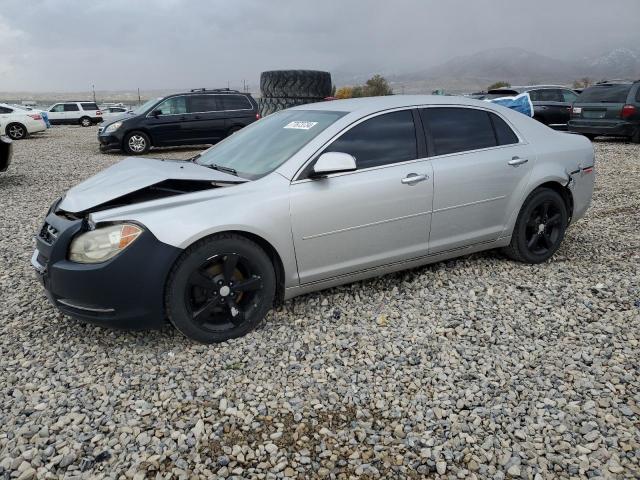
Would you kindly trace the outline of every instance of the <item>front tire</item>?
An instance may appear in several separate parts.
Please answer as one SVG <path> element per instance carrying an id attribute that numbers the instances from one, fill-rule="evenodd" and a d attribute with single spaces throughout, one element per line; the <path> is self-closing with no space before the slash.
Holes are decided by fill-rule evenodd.
<path id="1" fill-rule="evenodd" d="M 151 143 L 149 137 L 143 132 L 138 131 L 134 131 L 126 135 L 123 143 L 124 149 L 126 153 L 133 155 L 139 155 L 147 153 L 151 147 Z"/>
<path id="2" fill-rule="evenodd" d="M 79 121 L 79 124 L 83 127 L 90 127 L 92 124 L 92 122 L 90 118 L 85 116 L 86 117 L 82 117 Z"/>
<path id="3" fill-rule="evenodd" d="M 276 288 L 276 279 L 273 265 L 268 256 L 260 246 L 245 237 L 234 234 L 219 234 L 201 241 L 188 248 L 178 260 L 170 272 L 165 295 L 165 307 L 170 321 L 182 334 L 200 343 L 215 343 L 242 336 L 255 329 L 273 305 Z"/>
<path id="4" fill-rule="evenodd" d="M 25 126 L 19 123 L 12 123 L 7 126 L 5 131 L 7 136 L 13 140 L 20 140 L 26 138 L 28 134 L 27 130 Z"/>
<path id="5" fill-rule="evenodd" d="M 568 214 L 567 207 L 562 197 L 556 191 L 546 188 L 539 188 L 530 194 L 522 207 L 517 219 L 509 246 L 505 247 L 502 251 L 511 259 L 525 263 L 536 264 L 544 262 L 550 258 L 558 249 L 563 239 L 568 223 Z"/>

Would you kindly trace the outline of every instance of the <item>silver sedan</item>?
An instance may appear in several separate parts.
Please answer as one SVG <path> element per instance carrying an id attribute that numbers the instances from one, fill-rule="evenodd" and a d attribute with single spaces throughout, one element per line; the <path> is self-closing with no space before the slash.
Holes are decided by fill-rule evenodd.
<path id="1" fill-rule="evenodd" d="M 316 290 L 497 247 L 512 259 L 529 263 L 545 262 L 558 250 L 568 226 L 584 215 L 591 201 L 594 178 L 594 152 L 590 142 L 581 136 L 555 131 L 519 113 L 493 104 L 460 97 L 424 96 L 391 96 L 327 102 L 296 107 L 267 117 L 238 132 L 188 162 L 129 157 L 75 187 L 52 206 L 38 235 L 32 262 L 53 304 L 70 316 L 108 326 L 134 328 L 158 327 L 168 318 L 182 333 L 200 342 L 216 342 L 243 335 L 255 328 L 275 303 Z"/>

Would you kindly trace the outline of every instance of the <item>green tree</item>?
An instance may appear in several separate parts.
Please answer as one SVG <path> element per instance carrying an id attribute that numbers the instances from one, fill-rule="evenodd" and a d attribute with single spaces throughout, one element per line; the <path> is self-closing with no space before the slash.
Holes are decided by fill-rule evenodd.
<path id="1" fill-rule="evenodd" d="M 365 90 L 363 86 L 357 85 L 359 86 L 354 86 L 351 91 L 351 94 L 352 98 L 355 98 L 367 96 L 364 90 Z"/>
<path id="2" fill-rule="evenodd" d="M 501 88 L 510 87 L 511 87 L 511 84 L 509 82 L 503 81 L 499 81 L 494 83 L 488 87 L 488 90 Z"/>
<path id="3" fill-rule="evenodd" d="M 381 96 L 392 95 L 393 93 L 392 89 L 385 78 L 378 74 L 367 80 L 364 86 L 364 90 L 365 96 Z"/>

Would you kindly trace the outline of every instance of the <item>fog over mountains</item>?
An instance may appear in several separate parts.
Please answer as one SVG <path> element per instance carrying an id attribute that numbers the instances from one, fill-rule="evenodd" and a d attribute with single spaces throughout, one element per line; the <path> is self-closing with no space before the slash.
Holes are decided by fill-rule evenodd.
<path id="1" fill-rule="evenodd" d="M 507 81 L 513 85 L 524 85 L 545 83 L 570 85 L 576 80 L 587 77 L 594 81 L 609 79 L 640 79 L 640 51 L 629 48 L 618 48 L 600 56 L 577 58 L 569 61 L 539 54 L 525 49 L 506 47 L 481 51 L 473 54 L 456 57 L 442 64 L 422 69 L 417 67 L 414 71 L 378 71 L 369 66 L 370 71 L 350 71 L 344 69 L 333 72 L 334 81 L 337 85 L 362 83 L 373 74 L 381 73 L 392 83 L 397 93 L 428 93 L 435 89 L 442 89 L 453 92 L 480 91 L 496 81 Z"/>

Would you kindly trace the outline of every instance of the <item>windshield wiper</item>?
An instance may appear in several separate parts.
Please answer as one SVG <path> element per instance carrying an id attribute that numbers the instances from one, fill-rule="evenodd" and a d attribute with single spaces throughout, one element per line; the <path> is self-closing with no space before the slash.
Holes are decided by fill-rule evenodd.
<path id="1" fill-rule="evenodd" d="M 236 170 L 230 167 L 215 164 L 211 164 L 209 165 L 205 165 L 208 167 L 222 172 L 231 174 L 235 176 L 239 176 Z"/>
<path id="2" fill-rule="evenodd" d="M 201 155 L 203 154 L 199 153 L 188 159 L 189 161 L 195 163 L 197 159 L 201 157 Z"/>

